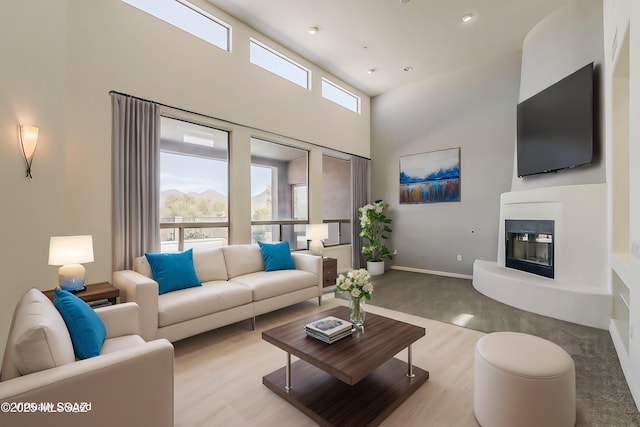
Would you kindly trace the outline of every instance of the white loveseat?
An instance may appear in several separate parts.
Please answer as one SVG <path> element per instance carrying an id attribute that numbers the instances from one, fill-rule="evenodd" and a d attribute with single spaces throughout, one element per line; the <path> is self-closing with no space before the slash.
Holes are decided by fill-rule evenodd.
<path id="1" fill-rule="evenodd" d="M 138 308 L 136 304 L 120 304 L 95 310 L 106 329 L 106 337 L 99 355 L 83 360 L 76 360 L 71 339 L 64 320 L 51 301 L 39 289 L 33 288 L 20 299 L 14 314 L 5 351 L 0 378 L 0 401 L 3 405 L 0 414 L 0 426 L 65 426 L 173 426 L 174 406 L 173 360 L 174 352 L 172 344 L 164 339 L 146 342 L 138 335 Z"/>
<path id="2" fill-rule="evenodd" d="M 136 302 L 140 308 L 140 334 L 147 340 L 162 338 L 175 341 L 243 320 L 250 319 L 252 328 L 255 327 L 255 316 L 286 307 L 316 297 L 321 305 L 322 291 L 322 257 L 299 253 L 291 253 L 296 269 L 272 271 L 266 271 L 259 245 L 232 245 L 224 247 L 193 252 L 193 262 L 196 274 L 202 285 L 159 294 L 159 284 L 153 280 L 150 266 L 145 256 L 135 258 L 133 270 L 116 271 L 113 276 L 113 284 L 120 289 L 121 301 Z"/>

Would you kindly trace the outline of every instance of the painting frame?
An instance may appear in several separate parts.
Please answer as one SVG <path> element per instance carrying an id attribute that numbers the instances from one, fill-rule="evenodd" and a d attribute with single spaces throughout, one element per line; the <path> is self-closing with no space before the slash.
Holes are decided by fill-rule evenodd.
<path id="1" fill-rule="evenodd" d="M 399 157 L 399 204 L 416 204 L 450 202 L 461 202 L 461 151 L 460 147 L 443 149 Z"/>

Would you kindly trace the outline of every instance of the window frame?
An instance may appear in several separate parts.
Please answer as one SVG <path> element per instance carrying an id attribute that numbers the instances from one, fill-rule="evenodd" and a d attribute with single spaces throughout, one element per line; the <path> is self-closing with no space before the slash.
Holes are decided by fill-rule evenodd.
<path id="1" fill-rule="evenodd" d="M 323 216 L 322 223 L 328 225 L 329 229 L 329 238 L 324 243 L 326 247 L 335 247 L 343 245 L 348 245 L 352 244 L 351 237 L 351 229 L 353 226 L 349 212 L 345 218 L 338 214 L 326 219 L 325 200 L 324 194 L 323 196 Z M 339 161 L 347 162 L 349 165 L 348 169 L 349 171 L 347 178 L 349 183 L 348 187 L 348 195 L 346 203 L 350 206 L 352 201 L 351 170 L 351 159 L 338 154 L 337 156 L 335 152 L 325 152 L 322 155 L 322 172 L 323 188 L 326 188 L 325 175 L 325 164 L 328 159 Z M 337 227 L 337 243 L 330 243 L 329 241 L 332 236 L 332 224 Z"/>
<path id="2" fill-rule="evenodd" d="M 361 106 L 362 102 L 360 97 L 348 90 L 337 84 L 325 77 L 322 77 L 321 82 L 321 94 L 323 98 L 328 100 L 349 110 L 357 114 L 361 114 Z M 356 104 L 355 110 L 346 105 L 335 98 L 331 98 L 325 95 L 325 84 L 354 99 Z"/>
<path id="3" fill-rule="evenodd" d="M 201 8 L 195 5 L 187 0 L 174 0 L 177 2 L 199 14 L 212 21 L 216 24 L 225 29 L 227 34 L 226 41 L 226 46 L 224 48 L 213 43 L 212 44 L 228 52 L 232 52 L 232 26 L 221 19 Z"/>
<path id="4" fill-rule="evenodd" d="M 227 52 L 231 52 L 232 42 L 232 26 L 214 15 L 186 0 L 162 0 L 164 4 L 158 2 L 160 0 L 121 0 L 121 1 L 146 13 L 201 40 Z M 210 21 L 221 28 L 226 33 L 224 41 L 219 43 L 211 38 L 205 38 L 197 33 L 193 28 L 179 21 L 170 11 L 162 10 L 162 12 L 155 8 L 150 6 L 149 3 L 157 7 L 160 3 L 162 5 L 158 7 L 171 7 L 175 4 L 182 6 Z"/>
<path id="5" fill-rule="evenodd" d="M 217 221 L 213 222 L 209 221 L 193 222 L 162 222 L 162 218 L 159 218 L 159 226 L 160 230 L 169 229 L 177 229 L 178 233 L 178 251 L 183 251 L 185 243 L 185 229 L 215 228 L 227 228 L 227 245 L 231 237 L 230 234 L 230 217 L 229 213 L 230 183 L 227 178 L 227 212 L 226 221 Z M 168 153 L 200 158 L 204 158 L 214 160 L 221 160 L 215 157 L 206 155 L 207 151 L 211 151 L 215 149 L 205 146 L 192 143 L 184 143 L 184 145 L 178 142 L 168 141 L 164 143 L 160 141 L 159 153 Z M 224 132 L 231 136 L 231 130 L 225 128 L 214 124 L 200 122 L 162 112 L 161 117 L 209 128 Z M 231 162 L 230 155 L 230 137 L 227 141 L 227 175 Z M 160 173 L 162 171 L 160 166 Z"/>
<path id="6" fill-rule="evenodd" d="M 251 228 L 251 239 L 253 243 L 254 237 L 253 226 L 277 226 L 279 241 L 283 241 L 282 238 L 286 234 L 285 228 L 290 226 L 294 228 L 292 232 L 295 236 L 295 227 L 309 224 L 309 184 L 310 162 L 310 149 L 306 147 L 295 144 L 289 143 L 282 139 L 289 140 L 288 138 L 274 138 L 273 135 L 268 136 L 264 135 L 252 134 L 249 141 L 257 140 L 266 143 L 282 146 L 290 149 L 299 150 L 305 153 L 305 184 L 289 184 L 288 192 L 291 198 L 290 215 L 291 219 L 251 220 L 250 226 Z M 307 202 L 306 219 L 294 219 L 293 192 L 293 187 L 305 185 L 307 192 Z M 273 194 L 274 188 L 277 192 L 278 177 L 272 176 L 272 209 L 278 207 L 278 194 Z M 254 163 L 252 159 L 251 165 L 259 167 L 272 167 L 271 165 Z M 291 246 L 291 250 L 303 250 L 307 248 L 299 248 Z M 251 155 L 253 158 L 253 151 Z"/>
<path id="7" fill-rule="evenodd" d="M 312 78 L 312 71 L 308 68 L 304 66 L 273 48 L 251 36 L 249 42 L 249 61 L 250 63 L 259 67 L 302 88 L 310 91 L 312 88 L 311 84 Z M 252 44 L 266 51 L 276 57 L 305 72 L 306 74 L 306 82 L 304 86 L 293 80 L 271 69 L 267 68 L 263 65 L 254 61 L 251 54 L 252 48 Z"/>

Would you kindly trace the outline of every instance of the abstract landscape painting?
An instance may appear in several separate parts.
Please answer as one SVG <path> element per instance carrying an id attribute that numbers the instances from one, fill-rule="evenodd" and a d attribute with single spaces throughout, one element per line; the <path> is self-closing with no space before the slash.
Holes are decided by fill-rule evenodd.
<path id="1" fill-rule="evenodd" d="M 426 203 L 460 201 L 460 147 L 400 157 L 400 203 Z"/>

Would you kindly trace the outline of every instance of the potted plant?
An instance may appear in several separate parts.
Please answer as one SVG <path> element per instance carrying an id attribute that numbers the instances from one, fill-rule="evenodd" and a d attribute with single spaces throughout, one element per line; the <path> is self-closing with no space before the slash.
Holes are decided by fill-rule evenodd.
<path id="1" fill-rule="evenodd" d="M 392 220 L 385 215 L 384 210 L 389 206 L 385 202 L 379 200 L 359 208 L 359 217 L 361 229 L 360 236 L 365 239 L 362 249 L 362 254 L 367 262 L 367 269 L 371 275 L 379 275 L 384 273 L 384 260 L 393 258 L 391 251 L 383 244 L 383 240 L 388 239 L 388 235 L 392 230 L 390 226 Z"/>

